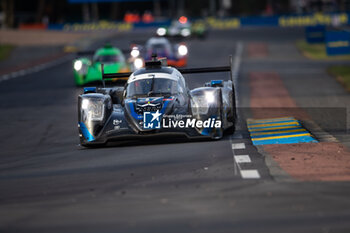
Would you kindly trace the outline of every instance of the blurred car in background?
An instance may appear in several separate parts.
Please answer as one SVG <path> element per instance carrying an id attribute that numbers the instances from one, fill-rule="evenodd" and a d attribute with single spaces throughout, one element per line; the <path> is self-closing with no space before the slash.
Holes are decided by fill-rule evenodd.
<path id="1" fill-rule="evenodd" d="M 172 44 L 167 38 L 161 37 L 153 37 L 146 41 L 145 45 L 136 44 L 132 44 L 131 47 L 129 62 L 133 64 L 133 68 L 136 69 L 143 67 L 146 60 L 151 60 L 153 54 L 157 54 L 158 57 L 163 57 L 167 58 L 167 62 L 170 66 L 179 67 L 183 67 L 187 65 L 188 48 L 185 43 L 180 43 Z"/>
<path id="2" fill-rule="evenodd" d="M 184 16 L 181 16 L 178 20 L 174 20 L 169 27 L 162 27 L 158 28 L 156 32 L 158 36 L 177 37 L 182 37 L 186 38 L 191 36 L 194 37 L 204 38 L 206 36 L 207 32 L 207 27 L 204 21 L 199 21 L 193 24 L 189 22 L 188 18 Z"/>
<path id="3" fill-rule="evenodd" d="M 124 22 L 129 23 L 139 23 L 141 20 L 140 16 L 138 12 L 133 12 L 127 11 L 124 16 Z"/>
<path id="4" fill-rule="evenodd" d="M 154 22 L 154 18 L 153 14 L 149 11 L 145 11 L 143 15 L 142 16 L 142 22 L 145 23 L 150 23 Z"/>
<path id="5" fill-rule="evenodd" d="M 121 50 L 107 43 L 105 46 L 95 51 L 78 52 L 78 58 L 73 61 L 73 68 L 75 83 L 78 86 L 97 81 L 101 81 L 102 79 L 101 63 L 105 64 L 104 65 L 104 72 L 106 73 L 131 72 L 131 67 Z M 93 56 L 91 60 L 92 54 Z"/>

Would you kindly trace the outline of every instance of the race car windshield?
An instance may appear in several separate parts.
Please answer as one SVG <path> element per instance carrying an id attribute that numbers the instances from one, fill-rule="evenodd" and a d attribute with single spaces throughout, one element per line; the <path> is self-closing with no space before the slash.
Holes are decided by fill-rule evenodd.
<path id="1" fill-rule="evenodd" d="M 103 55 L 95 57 L 95 61 L 98 62 L 105 63 L 109 63 L 122 62 L 122 57 L 117 55 Z"/>
<path id="2" fill-rule="evenodd" d="M 137 80 L 128 84 L 127 89 L 127 97 L 141 96 L 160 95 L 172 95 L 177 94 L 177 82 L 173 80 L 165 78 L 148 78 L 150 79 L 145 79 Z"/>

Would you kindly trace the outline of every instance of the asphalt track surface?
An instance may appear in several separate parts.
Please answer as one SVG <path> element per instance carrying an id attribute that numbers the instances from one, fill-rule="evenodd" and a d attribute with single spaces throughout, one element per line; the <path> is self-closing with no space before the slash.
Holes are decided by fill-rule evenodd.
<path id="1" fill-rule="evenodd" d="M 123 143 L 105 148 L 86 149 L 79 146 L 77 126 L 77 97 L 82 89 L 74 87 L 71 60 L 18 78 L 0 83 L 0 149 L 0 232 L 209 232 L 350 232 L 350 182 L 300 182 L 290 179 L 279 180 L 271 175 L 263 157 L 251 143 L 246 134 L 245 125 L 240 121 L 236 135 L 227 135 L 220 141 L 205 141 L 159 140 Z M 235 54 L 238 42 L 260 41 L 272 43 L 291 42 L 302 37 L 302 30 L 247 29 L 230 32 L 213 32 L 207 40 L 192 40 L 188 42 L 190 51 L 189 63 L 191 67 L 227 65 L 229 54 Z M 249 70 L 277 69 L 283 72 L 290 68 L 286 62 L 278 65 L 264 64 L 264 60 L 246 62 L 244 53 L 238 84 L 239 105 L 246 108 L 249 101 L 249 89 L 244 77 Z M 237 154 L 250 156 L 252 162 L 241 169 L 253 169 L 258 171 L 260 179 L 243 179 L 233 158 Z M 147 33 L 139 33 L 131 35 L 125 34 L 112 39 L 117 46 L 126 47 L 131 39 L 147 39 Z M 205 81 L 213 79 L 213 74 L 203 76 L 195 75 L 187 78 L 191 88 L 202 85 Z M 293 87 L 299 80 L 289 80 L 288 87 Z M 217 74 L 215 78 L 228 78 L 228 74 Z M 244 143 L 246 149 L 239 149 L 239 143 Z"/>

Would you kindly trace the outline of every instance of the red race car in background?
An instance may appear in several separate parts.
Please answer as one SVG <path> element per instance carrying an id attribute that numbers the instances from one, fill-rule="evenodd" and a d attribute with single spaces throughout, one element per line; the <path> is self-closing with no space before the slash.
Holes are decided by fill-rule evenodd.
<path id="1" fill-rule="evenodd" d="M 145 45 L 141 45 L 136 43 L 131 44 L 130 61 L 134 66 L 135 69 L 138 69 L 144 66 L 144 61 L 152 59 L 152 55 L 156 53 L 158 57 L 163 57 L 167 58 L 167 62 L 169 66 L 178 67 L 184 67 L 187 65 L 188 49 L 185 43 L 180 43 L 172 44 L 167 38 L 161 37 L 152 37 L 146 41 Z"/>

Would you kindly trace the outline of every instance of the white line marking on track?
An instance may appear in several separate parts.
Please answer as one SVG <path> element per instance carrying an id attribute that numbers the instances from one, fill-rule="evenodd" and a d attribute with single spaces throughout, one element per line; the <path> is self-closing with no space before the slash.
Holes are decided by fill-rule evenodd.
<path id="1" fill-rule="evenodd" d="M 259 179 L 260 177 L 260 175 L 258 171 L 254 169 L 250 170 L 240 170 L 240 171 L 242 178 L 247 179 Z"/>
<path id="2" fill-rule="evenodd" d="M 19 72 L 12 72 L 10 75 L 11 78 L 17 78 L 15 77 L 19 76 Z"/>
<path id="3" fill-rule="evenodd" d="M 2 80 L 7 80 L 11 77 L 8 75 L 3 75 L 2 78 Z"/>
<path id="4" fill-rule="evenodd" d="M 245 149 L 246 148 L 244 143 L 232 143 L 232 148 L 233 150 L 238 149 Z"/>
<path id="5" fill-rule="evenodd" d="M 8 80 L 12 78 L 15 78 L 23 76 L 31 73 L 40 71 L 60 64 L 72 59 L 72 57 L 71 55 L 67 55 L 63 57 L 52 61 L 41 64 L 25 69 L 20 70 L 7 74 L 0 76 L 0 82 Z"/>
<path id="6" fill-rule="evenodd" d="M 232 149 L 232 154 L 234 169 L 234 175 L 237 176 L 238 176 L 238 170 L 239 170 L 238 166 L 239 166 L 235 161 L 234 156 L 235 154 L 233 148 Z M 232 140 L 232 136 L 230 139 L 231 147 L 233 145 Z"/>
<path id="7" fill-rule="evenodd" d="M 27 69 L 26 71 L 26 75 L 27 74 L 33 73 L 33 69 L 29 68 L 31 69 Z"/>
<path id="8" fill-rule="evenodd" d="M 244 149 L 246 148 L 245 143 L 232 143 L 232 137 L 230 140 L 232 147 L 233 158 L 234 166 L 234 175 L 237 176 L 238 174 L 239 173 L 242 178 L 245 179 L 257 179 L 261 178 L 261 177 L 257 169 L 250 169 L 244 170 L 241 168 L 241 164 L 250 163 L 252 163 L 252 161 L 249 155 L 236 155 L 235 152 L 236 149 Z"/>
<path id="9" fill-rule="evenodd" d="M 235 158 L 236 163 L 251 163 L 251 159 L 250 159 L 249 155 L 234 155 L 234 160 Z"/>
<path id="10" fill-rule="evenodd" d="M 35 66 L 34 68 L 34 72 L 35 70 L 36 72 L 41 70 L 41 69 L 39 66 Z"/>

